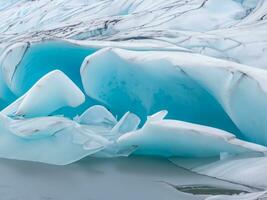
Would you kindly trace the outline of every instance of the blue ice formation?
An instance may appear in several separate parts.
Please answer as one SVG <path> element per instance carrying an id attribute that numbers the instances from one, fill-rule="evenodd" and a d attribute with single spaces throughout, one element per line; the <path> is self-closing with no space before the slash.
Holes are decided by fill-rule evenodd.
<path id="1" fill-rule="evenodd" d="M 141 116 L 149 115 L 163 109 L 167 109 L 170 113 L 169 117 L 172 118 L 215 127 L 232 132 L 244 139 L 250 141 L 265 145 L 267 144 L 267 120 L 266 86 L 267 76 L 266 70 L 257 69 L 231 62 L 186 52 L 162 52 L 150 51 L 145 53 L 143 52 L 107 48 L 100 51 L 86 58 L 81 68 L 81 74 L 84 87 L 86 94 L 108 106 L 116 113 L 125 112 L 126 109 L 133 110 Z M 109 63 L 104 61 L 109 59 Z"/>
<path id="2" fill-rule="evenodd" d="M 258 111 L 256 118 L 262 117 L 258 108 L 247 108 L 248 116 L 239 116 L 239 106 L 246 106 L 246 102 L 253 103 L 264 108 L 264 102 L 259 97 L 265 98 L 264 85 L 265 78 L 261 69 L 255 69 L 251 70 L 245 66 L 200 55 L 192 55 L 188 52 L 156 51 L 127 50 L 108 48 L 97 51 L 86 57 L 78 70 L 81 75 L 76 77 L 77 85 L 63 72 L 67 66 L 63 65 L 62 71 L 56 69 L 51 71 L 43 76 L 24 94 L 1 111 L 1 123 L 2 129 L 0 150 L 0 157 L 35 161 L 61 165 L 73 162 L 89 155 L 102 157 L 127 156 L 131 154 L 153 155 L 168 157 L 185 157 L 196 158 L 219 157 L 223 155 L 233 155 L 254 154 L 260 156 L 265 156 L 267 148 L 259 144 L 267 144 L 264 135 L 264 125 L 258 126 L 254 125 L 254 136 L 247 125 L 250 115 Z M 22 60 L 8 72 L 7 66 L 14 66 L 12 61 L 8 62 L 10 55 L 4 53 L 5 69 L 5 74 L 11 74 L 5 83 L 14 96 L 21 87 L 20 83 L 12 87 L 12 81 L 21 76 L 25 83 L 29 83 L 39 73 L 38 69 L 32 76 L 23 73 L 16 76 L 19 71 L 36 65 L 25 66 Z M 72 107 L 74 113 L 78 112 L 79 108 L 85 101 L 102 103 L 102 105 L 92 105 L 82 113 L 72 118 L 63 115 L 70 112 L 63 107 Z M 243 91 L 244 86 L 253 90 L 258 92 L 258 98 L 249 97 Z M 242 100 L 236 107 L 234 93 L 242 93 Z M 25 55 L 25 49 L 15 45 L 15 52 L 21 51 Z M 198 77 L 205 77 L 205 70 L 215 75 L 202 79 Z M 46 64 L 52 66 L 53 60 L 48 59 Z M 242 136 L 243 140 L 237 138 L 234 134 Z M 84 91 L 86 95 L 93 100 L 85 99 Z M 173 119 L 164 120 L 166 116 Z M 213 79 L 219 73 L 219 78 Z M 170 110 L 170 115 L 164 110 Z M 107 106 L 110 110 L 106 109 L 103 105 Z M 22 56 L 21 59 L 29 59 Z M 260 111 L 265 114 L 264 110 Z"/>
<path id="3" fill-rule="evenodd" d="M 248 185 L 267 188 L 265 172 L 266 167 L 267 125 L 267 47 L 266 41 L 267 0 L 226 0 L 222 3 L 217 0 L 193 0 L 183 1 L 161 0 L 65 0 L 49 1 L 7 0 L 0 3 L 0 158 L 34 161 L 60 165 L 70 164 L 87 156 L 104 157 L 129 156 L 133 154 L 160 156 L 169 158 L 176 164 L 199 173 Z"/>

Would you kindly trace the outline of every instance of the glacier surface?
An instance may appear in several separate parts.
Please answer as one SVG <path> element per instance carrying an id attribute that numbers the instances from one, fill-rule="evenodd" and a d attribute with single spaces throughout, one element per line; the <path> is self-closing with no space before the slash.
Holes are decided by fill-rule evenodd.
<path id="1" fill-rule="evenodd" d="M 254 188 L 253 193 L 229 196 L 225 195 L 207 196 L 207 199 L 266 199 L 267 179 L 265 170 L 267 163 L 266 155 L 267 147 L 267 1 L 263 0 L 123 0 L 33 0 L 7 0 L 0 3 L 0 158 L 39 162 L 57 165 L 66 165 L 88 157 L 120 159 L 114 157 L 127 157 L 136 155 L 157 156 L 169 159 L 177 165 L 197 173 Z"/>

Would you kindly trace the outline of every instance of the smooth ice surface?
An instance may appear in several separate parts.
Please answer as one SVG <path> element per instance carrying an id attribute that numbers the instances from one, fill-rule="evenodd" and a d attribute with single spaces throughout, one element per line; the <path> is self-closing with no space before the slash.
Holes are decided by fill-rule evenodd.
<path id="1" fill-rule="evenodd" d="M 81 90 L 68 78 L 65 74 L 58 70 L 54 70 L 43 77 L 24 95 L 6 108 L 2 112 L 3 114 L 10 115 L 26 117 L 33 117 L 46 116 L 63 107 L 69 106 L 72 107 L 76 107 L 83 103 L 85 99 L 85 97 Z"/>
<path id="2" fill-rule="evenodd" d="M 118 144 L 124 146 L 137 146 L 137 150 L 133 153 L 149 155 L 157 155 L 171 157 L 177 156 L 184 157 L 213 157 L 220 156 L 221 153 L 235 154 L 239 154 L 251 152 L 258 152 L 261 156 L 266 152 L 266 148 L 262 146 L 242 141 L 238 139 L 233 135 L 227 132 L 217 129 L 185 122 L 174 120 L 163 120 L 160 116 L 164 116 L 165 112 L 164 111 L 153 116 L 149 117 L 143 128 L 140 129 L 134 132 L 130 132 L 123 135 L 118 139 Z"/>
<path id="3" fill-rule="evenodd" d="M 111 133 L 116 135 L 119 136 L 124 134 L 128 132 L 135 131 L 138 127 L 140 123 L 140 118 L 134 114 L 129 112 L 128 112 L 126 113 L 125 113 L 118 123 L 112 128 Z"/>
<path id="4" fill-rule="evenodd" d="M 107 126 L 116 126 L 114 125 L 118 122 L 117 121 L 113 115 L 103 106 L 97 105 L 96 105 L 89 108 L 80 116 L 76 118 L 76 122 L 77 121 L 81 124 Z"/>

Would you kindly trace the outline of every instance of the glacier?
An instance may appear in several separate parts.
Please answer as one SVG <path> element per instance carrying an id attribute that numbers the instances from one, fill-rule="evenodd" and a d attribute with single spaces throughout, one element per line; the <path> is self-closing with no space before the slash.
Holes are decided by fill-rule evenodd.
<path id="1" fill-rule="evenodd" d="M 149 164 L 154 162 L 161 166 L 161 162 L 168 162 L 166 169 L 172 169 L 171 165 L 190 174 L 188 185 L 176 182 L 169 176 L 161 178 L 171 195 L 174 190 L 185 199 L 233 199 L 265 199 L 267 195 L 267 179 L 265 170 L 267 163 L 267 31 L 267 1 L 263 0 L 108 0 L 8 0 L 0 2 L 0 159 L 7 159 L 7 163 L 28 161 L 35 162 L 32 166 L 60 165 L 77 166 L 89 159 L 91 163 L 126 162 L 131 169 L 143 162 L 145 172 L 153 167 Z M 244 192 L 215 194 L 195 195 L 194 192 L 221 190 L 224 183 Z M 216 182 L 220 187 L 213 188 L 208 185 L 193 185 L 194 177 L 206 177 L 211 182 Z M 158 176 L 152 175 L 148 181 L 154 180 Z M 134 186 L 141 184 L 140 180 L 135 180 Z M 163 188 L 153 183 L 154 188 Z M 159 195 L 152 198 L 164 198 Z M 131 177 L 127 172 L 126 177 Z"/>

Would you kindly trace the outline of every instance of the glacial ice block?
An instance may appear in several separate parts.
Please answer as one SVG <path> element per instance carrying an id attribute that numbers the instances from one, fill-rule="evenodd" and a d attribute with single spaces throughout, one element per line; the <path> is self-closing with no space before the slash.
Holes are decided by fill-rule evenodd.
<path id="1" fill-rule="evenodd" d="M 115 126 L 115 125 L 117 122 L 116 118 L 103 106 L 99 105 L 96 105 L 89 108 L 85 111 L 83 112 L 81 116 L 77 117 L 76 118 L 77 121 L 82 124 L 93 125 L 99 125 L 111 127 Z"/>
<path id="2" fill-rule="evenodd" d="M 3 158 L 42 162 L 52 164 L 63 165 L 71 163 L 90 155 L 98 157 L 105 157 L 128 156 L 136 149 L 131 147 L 122 148 L 116 143 L 116 139 L 123 134 L 129 131 L 137 130 L 140 120 L 135 114 L 128 112 L 118 121 L 102 106 L 96 105 L 86 110 L 82 116 L 76 120 L 71 120 L 67 118 L 59 116 L 55 116 L 33 117 L 27 118 L 15 116 L 9 117 L 0 112 L 0 127 L 1 131 L 0 138 L 0 157 Z M 78 120 L 85 120 L 86 123 L 80 124 Z"/>
<path id="3" fill-rule="evenodd" d="M 239 129 L 241 132 L 240 137 L 248 141 L 264 145 L 267 146 L 267 74 L 266 70 L 250 68 L 251 67 L 234 63 L 230 63 L 223 61 L 219 64 L 217 60 L 211 59 L 209 64 L 204 64 L 207 66 L 191 67 L 187 67 L 183 68 L 185 72 L 217 99 L 229 116 Z"/>
<path id="4" fill-rule="evenodd" d="M 27 117 L 32 117 L 45 116 L 55 111 L 60 108 L 67 106 L 76 107 L 83 103 L 85 99 L 84 95 L 80 89 L 62 72 L 58 70 L 54 70 L 43 77 L 24 95 L 1 112 L 4 114 Z"/>
<path id="5" fill-rule="evenodd" d="M 124 147 L 137 146 L 136 154 L 153 155 L 157 155 L 169 157 L 179 156 L 182 157 L 212 157 L 219 156 L 223 153 L 233 154 L 241 154 L 250 152 L 254 152 L 263 156 L 267 149 L 265 147 L 237 139 L 234 135 L 222 130 L 200 125 L 190 123 L 176 120 L 162 120 L 157 116 L 165 116 L 161 112 L 149 118 L 144 127 L 136 131 L 130 132 L 123 135 L 117 141 L 120 146 Z"/>
<path id="6" fill-rule="evenodd" d="M 89 108 L 80 116 L 75 116 L 74 120 L 81 124 L 86 130 L 97 132 L 98 134 L 103 136 L 107 138 L 111 141 L 113 142 L 114 141 L 119 137 L 124 134 L 131 131 L 135 131 L 138 127 L 140 123 L 140 118 L 136 115 L 130 112 L 125 113 L 121 118 L 119 122 L 104 106 L 96 105 Z"/>
<path id="7" fill-rule="evenodd" d="M 118 122 L 112 129 L 111 132 L 111 134 L 116 136 L 119 137 L 119 136 L 124 134 L 128 132 L 135 131 L 138 127 L 140 123 L 141 120 L 140 119 L 137 115 L 133 114 L 134 113 L 127 112 Z"/>
<path id="8" fill-rule="evenodd" d="M 49 118 L 47 117 L 41 117 L 25 119 L 18 119 L 12 120 L 10 119 L 8 126 L 10 131 L 14 134 L 20 137 L 27 139 L 38 139 L 51 136 L 55 134 L 57 132 L 63 129 L 68 129 L 66 128 L 73 126 L 74 124 L 73 122 L 62 117 L 50 116 Z"/>
<path id="9" fill-rule="evenodd" d="M 144 122 L 147 116 L 164 109 L 170 111 L 167 117 L 215 127 L 227 130 L 231 132 L 238 133 L 239 131 L 219 104 L 206 90 L 197 83 L 174 63 L 173 64 L 169 57 L 184 56 L 178 52 L 167 52 L 163 51 L 158 53 L 149 51 L 141 52 L 107 48 L 99 51 L 85 59 L 81 67 L 81 76 L 85 92 L 88 96 L 101 102 L 109 107 L 113 114 L 121 116 L 128 111 L 134 111 Z M 192 58 L 188 58 L 193 60 L 194 54 L 192 54 Z"/>
<path id="10" fill-rule="evenodd" d="M 169 118 L 210 126 L 228 131 L 243 139 L 267 146 L 267 74 L 266 70 L 258 69 L 228 61 L 191 53 L 183 52 L 176 52 L 164 51 L 160 52 L 152 51 L 141 52 L 118 49 L 104 49 L 86 58 L 81 68 L 81 75 L 85 91 L 89 96 L 102 102 L 107 105 L 115 113 L 123 113 L 129 110 L 134 110 L 142 119 L 146 116 L 164 108 L 169 111 Z"/>
<path id="11" fill-rule="evenodd" d="M 92 131 L 89 131 L 75 122 L 66 118 L 54 116 L 25 119 L 21 119 L 15 120 L 7 117 L 0 113 L 0 124 L 1 128 L 0 139 L 0 157 L 3 158 L 42 162 L 50 164 L 63 165 L 71 163 L 102 150 L 109 144 L 108 140 Z"/>

